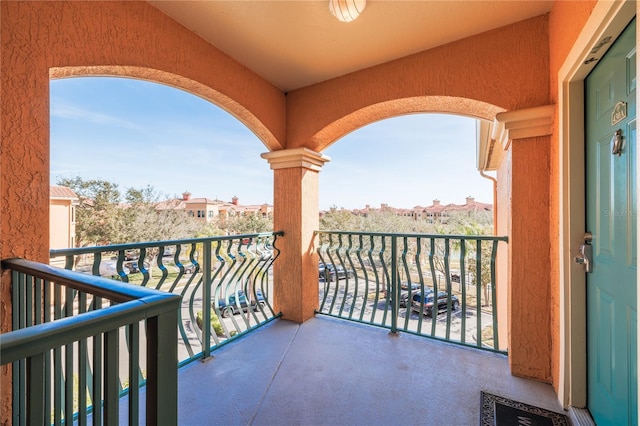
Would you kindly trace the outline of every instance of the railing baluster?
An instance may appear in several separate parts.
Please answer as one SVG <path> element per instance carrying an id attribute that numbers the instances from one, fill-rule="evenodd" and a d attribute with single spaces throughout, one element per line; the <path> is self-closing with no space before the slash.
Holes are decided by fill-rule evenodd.
<path id="1" fill-rule="evenodd" d="M 104 342 L 104 410 L 105 424 L 109 426 L 113 423 L 116 424 L 119 417 L 119 329 L 115 329 L 106 332 Z"/>
<path id="2" fill-rule="evenodd" d="M 429 259 L 431 271 L 433 288 L 433 292 L 436 297 L 439 291 L 438 288 L 438 284 L 436 274 L 435 260 L 436 244 L 435 238 L 432 237 L 430 240 L 430 248 Z M 433 337 L 436 335 L 436 317 L 433 313 L 433 308 L 432 306 L 431 323 L 431 332 L 430 336 Z M 425 313 L 423 312 L 424 308 L 424 302 L 426 299 L 426 295 L 423 295 L 421 299 L 422 302 L 421 305 L 420 317 L 423 318 Z M 434 297 L 434 302 L 436 301 Z"/>
<path id="3" fill-rule="evenodd" d="M 466 255 L 466 247 L 467 241 L 462 238 L 460 245 L 460 275 L 459 273 L 461 296 L 461 343 L 466 343 L 466 314 L 467 310 L 466 277 L 466 267 L 465 263 Z"/>
<path id="4" fill-rule="evenodd" d="M 25 398 L 24 394 L 26 385 L 24 378 L 24 374 L 25 362 L 22 360 L 13 363 L 12 368 L 12 378 L 14 382 L 12 397 L 13 403 L 12 409 L 14 425 L 24 425 L 25 419 L 19 415 L 25 411 Z M 13 286 L 12 303 L 13 314 L 12 321 L 12 329 L 15 330 L 25 327 L 22 321 L 23 306 L 26 302 L 23 293 L 25 279 L 24 275 L 13 272 L 12 277 Z"/>
<path id="5" fill-rule="evenodd" d="M 88 353 L 86 338 L 79 341 L 78 354 L 78 415 L 78 426 L 85 426 L 87 423 L 87 374 L 85 366 L 86 366 Z M 85 292 L 79 292 L 79 314 L 86 312 L 87 296 Z"/>
<path id="6" fill-rule="evenodd" d="M 476 308 L 476 322 L 477 344 L 478 347 L 482 347 L 482 317 L 481 319 L 482 311 L 482 287 L 481 272 L 482 268 L 481 249 L 481 240 L 477 240 L 476 245 L 476 278 L 475 282 L 476 288 L 476 301 L 477 299 Z"/>
<path id="7" fill-rule="evenodd" d="M 102 364 L 103 344 L 104 334 L 99 334 L 94 336 L 93 337 L 93 373 L 92 378 L 93 382 L 92 384 L 93 392 L 91 396 L 92 400 L 93 414 L 93 422 L 94 426 L 101 426 L 103 417 L 102 402 L 101 404 L 103 393 L 102 394 L 103 378 L 103 369 Z M 101 302 L 100 298 L 95 298 L 95 303 L 99 305 Z"/>
<path id="8" fill-rule="evenodd" d="M 386 237 L 380 237 L 380 247 L 378 252 L 380 263 L 382 266 L 382 281 L 381 285 L 384 287 L 385 299 L 385 307 L 383 311 L 382 324 L 385 325 L 387 324 L 387 314 L 390 308 L 390 296 L 393 294 L 390 288 L 391 284 L 388 271 L 387 263 L 384 258 L 386 247 Z"/>
<path id="9" fill-rule="evenodd" d="M 64 350 L 65 359 L 64 362 L 64 392 L 63 396 L 64 414 L 64 421 L 66 425 L 73 419 L 73 411 L 74 390 L 73 386 L 74 382 L 73 376 L 74 364 L 73 354 L 74 352 L 73 343 L 65 345 Z M 69 317 L 73 316 L 74 290 L 69 287 L 65 287 L 65 295 L 64 316 Z"/>
<path id="10" fill-rule="evenodd" d="M 362 297 L 363 301 L 360 311 L 359 317 L 359 321 L 363 321 L 367 306 L 369 295 L 369 290 L 368 275 L 364 266 L 364 262 L 362 257 L 363 247 L 363 241 L 362 236 L 358 236 L 357 245 L 355 251 L 355 255 L 359 265 L 359 269 L 362 275 L 362 279 L 364 283 L 364 288 Z M 357 287 L 361 286 L 360 285 L 360 274 L 356 271 L 358 270 L 352 262 L 351 265 L 355 278 Z"/>
<path id="11" fill-rule="evenodd" d="M 340 287 L 340 279 L 338 267 L 344 269 L 344 263 L 343 258 L 341 252 L 343 249 L 343 242 L 342 235 L 338 235 L 338 245 L 335 251 L 335 254 L 337 262 L 332 261 L 332 265 L 334 265 L 335 276 L 335 280 L 336 288 L 339 289 Z M 342 315 L 346 305 L 348 294 L 349 287 L 347 282 L 344 286 L 344 291 L 341 304 L 340 303 L 339 315 Z"/>
<path id="12" fill-rule="evenodd" d="M 156 258 L 156 263 L 158 268 L 161 272 L 161 276 L 156 285 L 155 289 L 161 289 L 168 275 L 168 271 L 166 267 L 163 262 L 164 246 L 160 246 L 157 253 Z"/>
<path id="13" fill-rule="evenodd" d="M 498 329 L 498 306 L 496 292 L 496 262 L 497 250 L 498 246 L 497 241 L 493 241 L 491 255 L 491 262 L 490 266 L 491 270 L 491 281 L 490 281 L 492 292 L 492 298 L 491 305 L 492 309 L 493 327 L 493 347 L 495 350 L 499 350 Z"/>
<path id="14" fill-rule="evenodd" d="M 62 361 L 62 346 L 54 348 L 53 354 L 54 370 L 54 424 L 58 426 L 62 424 L 63 398 L 64 391 Z M 54 319 L 59 319 L 63 317 L 62 312 L 62 286 L 59 284 L 54 284 Z"/>
<path id="15" fill-rule="evenodd" d="M 445 284 L 447 296 L 446 323 L 445 339 L 450 340 L 451 321 L 452 301 L 452 289 L 450 277 L 451 277 L 450 266 L 450 239 L 445 237 L 444 241 L 445 245 L 444 260 L 444 264 Z M 434 305 L 432 311 L 432 315 L 438 316 L 439 307 L 438 294 L 435 292 Z"/>
<path id="16" fill-rule="evenodd" d="M 52 285 L 49 280 L 43 280 L 43 322 L 46 323 L 50 322 L 53 308 L 53 300 Z M 52 373 L 52 363 L 53 361 L 51 349 L 45 353 L 44 378 L 44 386 L 47 391 L 53 389 L 51 377 Z M 51 395 L 47 394 L 46 397 L 44 407 L 44 411 L 48 417 L 47 424 L 51 423 L 50 413 L 52 412 L 52 400 Z"/>
<path id="17" fill-rule="evenodd" d="M 211 276 L 212 266 L 212 257 L 211 244 L 203 244 L 203 277 L 202 300 L 202 329 L 203 333 L 202 344 L 202 351 L 204 355 L 204 359 L 210 357 L 211 347 L 211 310 L 210 306 L 211 300 L 211 290 L 212 280 Z"/>
<path id="18" fill-rule="evenodd" d="M 422 238 L 417 236 L 416 241 L 416 247 L 415 260 L 417 268 L 417 272 L 420 278 L 420 294 L 424 299 L 424 290 L 425 286 L 421 264 L 420 260 L 422 252 Z M 411 287 L 409 287 L 406 305 L 406 314 L 409 318 L 412 314 L 412 293 Z M 422 325 L 422 319 L 417 324 L 417 333 L 421 335 Z"/>
<path id="19" fill-rule="evenodd" d="M 391 329 L 390 333 L 394 334 L 398 334 L 397 322 L 399 311 L 399 307 L 400 287 L 398 283 L 397 248 L 397 237 L 394 235 L 391 239 L 391 290 L 390 294 L 392 294 L 391 321 Z"/>
<path id="20" fill-rule="evenodd" d="M 177 402 L 178 398 L 177 389 L 178 376 L 177 363 L 177 345 L 175 345 L 175 331 L 177 327 L 177 312 L 169 311 L 147 320 L 147 339 L 148 343 L 147 356 L 147 396 L 148 400 L 146 414 L 146 422 L 151 425 L 164 424 L 173 425 L 178 423 Z"/>
<path id="21" fill-rule="evenodd" d="M 375 239 L 373 235 L 369 235 L 369 246 L 368 255 L 369 263 L 372 269 L 373 274 L 375 281 L 374 283 L 375 287 L 375 296 L 372 310 L 371 314 L 371 318 L 370 322 L 375 324 L 374 319 L 377 312 L 381 292 L 380 289 L 380 281 L 375 259 L 373 257 L 373 253 L 375 249 Z"/>
<path id="22" fill-rule="evenodd" d="M 139 343 L 140 339 L 139 324 L 135 323 L 128 326 L 128 334 L 127 338 L 129 349 L 129 412 L 128 414 L 129 426 L 137 426 L 139 423 L 139 403 L 140 373 L 139 363 L 140 355 Z"/>
<path id="23" fill-rule="evenodd" d="M 45 424 L 46 413 L 44 404 L 46 393 L 44 383 L 44 377 L 45 371 L 44 367 L 45 357 L 44 353 L 40 353 L 32 356 L 27 359 L 28 383 L 27 387 L 28 391 L 27 399 L 29 403 L 27 418 L 28 425 L 41 425 Z"/>
<path id="24" fill-rule="evenodd" d="M 406 235 L 402 238 L 403 242 L 403 246 L 401 258 L 402 258 L 402 263 L 405 273 L 405 281 L 407 285 L 407 291 L 409 295 L 411 292 L 411 288 L 412 282 L 410 269 L 408 263 L 407 258 L 409 254 L 409 243 L 408 238 Z M 409 310 L 405 310 L 405 319 L 403 328 L 405 331 L 409 329 L 409 320 L 411 315 Z M 399 304 L 400 298 L 402 294 L 402 288 L 401 290 L 402 283 L 398 282 L 397 296 L 398 298 L 398 316 L 400 307 Z"/>

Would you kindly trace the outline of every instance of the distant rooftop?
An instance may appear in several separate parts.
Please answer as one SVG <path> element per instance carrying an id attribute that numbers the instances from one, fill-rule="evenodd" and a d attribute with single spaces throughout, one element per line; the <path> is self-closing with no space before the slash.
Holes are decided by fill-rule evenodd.
<path id="1" fill-rule="evenodd" d="M 50 198 L 61 199 L 78 199 L 78 197 L 72 189 L 68 187 L 60 186 L 50 186 Z"/>

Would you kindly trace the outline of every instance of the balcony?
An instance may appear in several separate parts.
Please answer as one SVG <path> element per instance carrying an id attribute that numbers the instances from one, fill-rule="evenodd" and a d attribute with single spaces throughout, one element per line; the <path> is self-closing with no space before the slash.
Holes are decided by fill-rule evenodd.
<path id="1" fill-rule="evenodd" d="M 496 253 L 506 239 L 498 237 L 377 234 L 318 231 L 318 309 L 316 317 L 302 324 L 282 320 L 275 309 L 272 267 L 279 257 L 278 239 L 283 233 L 246 235 L 51 251 L 52 263 L 59 262 L 72 272 L 20 260 L 5 261 L 3 267 L 14 271 L 14 332 L 2 336 L 3 352 L 8 343 L 20 349 L 2 357 L 3 364 L 14 362 L 14 424 L 50 412 L 53 424 L 64 424 L 67 412 L 80 424 L 119 418 L 121 424 L 155 423 L 165 410 L 172 416 L 177 411 L 178 424 L 274 424 L 290 418 L 304 424 L 359 424 L 394 423 L 477 424 L 480 414 L 480 390 L 560 412 L 554 390 L 548 385 L 510 376 L 505 349 L 499 344 L 496 295 Z M 133 288 L 137 297 L 171 297 L 175 320 L 156 330 L 155 311 L 101 328 L 90 325 L 115 309 L 123 309 Z M 62 323 L 69 326 L 64 339 L 51 339 L 47 328 Z M 155 355 L 164 351 L 174 360 L 171 368 L 163 357 L 163 369 L 158 369 Z M 101 275 L 138 285 L 132 288 L 92 275 Z M 170 349 L 157 347 L 158 334 L 164 345 L 177 337 Z M 40 337 L 43 343 L 33 350 L 28 345 Z M 161 373 L 181 367 L 177 376 Z"/>

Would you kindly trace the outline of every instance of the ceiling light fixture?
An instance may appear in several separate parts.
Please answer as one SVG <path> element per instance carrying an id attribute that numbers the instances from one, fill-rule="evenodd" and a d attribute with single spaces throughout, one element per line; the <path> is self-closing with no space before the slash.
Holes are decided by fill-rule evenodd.
<path id="1" fill-rule="evenodd" d="M 329 0 L 329 9 L 332 15 L 342 22 L 350 22 L 354 20 L 362 13 L 366 6 L 366 0 Z"/>

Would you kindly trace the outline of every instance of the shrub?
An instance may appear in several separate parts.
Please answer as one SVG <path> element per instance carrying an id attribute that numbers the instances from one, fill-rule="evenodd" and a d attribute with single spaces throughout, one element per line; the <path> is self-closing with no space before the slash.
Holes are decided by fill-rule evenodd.
<path id="1" fill-rule="evenodd" d="M 225 336 L 225 334 L 221 323 L 214 310 L 212 309 L 210 314 L 211 318 L 211 327 L 215 332 L 217 336 Z M 203 312 L 199 310 L 196 314 L 196 319 L 197 325 L 202 331 L 203 319 Z"/>

